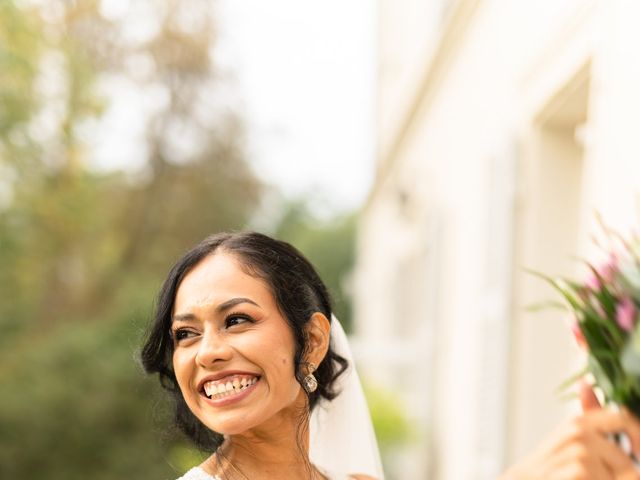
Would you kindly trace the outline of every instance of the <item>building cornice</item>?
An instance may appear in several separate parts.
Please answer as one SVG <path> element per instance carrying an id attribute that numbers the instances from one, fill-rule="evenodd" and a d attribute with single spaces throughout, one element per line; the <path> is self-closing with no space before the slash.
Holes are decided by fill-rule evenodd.
<path id="1" fill-rule="evenodd" d="M 394 137 L 385 151 L 379 153 L 378 166 L 373 185 L 364 206 L 365 211 L 369 207 L 381 186 L 392 170 L 396 162 L 403 144 L 420 112 L 425 108 L 435 92 L 439 81 L 444 75 L 479 6 L 482 0 L 457 0 L 445 20 L 432 55 L 427 59 L 422 77 L 414 93 L 407 109 L 401 117 L 400 124 Z"/>

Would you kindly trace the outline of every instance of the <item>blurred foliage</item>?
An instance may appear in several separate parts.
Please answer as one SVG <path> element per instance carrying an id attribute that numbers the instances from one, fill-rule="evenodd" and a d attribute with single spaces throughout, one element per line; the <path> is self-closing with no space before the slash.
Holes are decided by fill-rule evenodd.
<path id="1" fill-rule="evenodd" d="M 210 1 L 191 1 L 165 0 L 132 4 L 146 5 L 158 16 L 154 33 L 134 42 L 122 36 L 124 18 L 108 19 L 100 13 L 98 1 L 52 1 L 24 4 L 0 2 L 0 324 L 4 329 L 0 341 L 0 478 L 51 479 L 175 478 L 184 467 L 173 453 L 186 450 L 185 441 L 167 428 L 169 413 L 155 380 L 144 376 L 135 357 L 163 275 L 179 254 L 211 232 L 246 227 L 260 201 L 262 187 L 244 158 L 242 124 L 232 112 L 205 98 L 219 87 L 211 49 L 215 45 Z M 142 139 L 148 159 L 143 171 L 100 173 L 89 168 L 87 124 L 96 129 L 110 100 L 96 87 L 106 78 L 124 78 L 141 91 L 152 87 L 167 99 L 149 114 Z M 143 57 L 152 70 L 148 75 L 132 75 L 129 65 Z M 188 151 L 181 150 L 171 140 L 184 134 L 191 139 Z M 196 9 L 193 29 L 179 13 Z"/>
<path id="2" fill-rule="evenodd" d="M 391 446 L 398 446 L 409 440 L 413 432 L 405 413 L 406 409 L 402 404 L 397 396 L 393 395 L 393 393 L 378 386 L 375 386 L 370 383 L 365 383 L 364 388 L 365 395 L 367 399 L 376 435 L 383 457 L 386 450 Z"/>
<path id="3" fill-rule="evenodd" d="M 53 0 L 22 2 L 0 1 L 0 326 L 4 329 L 0 341 L 0 478 L 57 480 L 130 478 L 172 479 L 201 458 L 178 434 L 167 428 L 171 414 L 155 378 L 145 378 L 136 356 L 152 309 L 153 299 L 169 267 L 183 251 L 212 232 L 250 227 L 260 204 L 264 187 L 245 161 L 243 124 L 224 101 L 224 74 L 216 69 L 214 15 L 209 0 L 133 0 L 129 12 L 103 11 L 110 2 Z M 348 328 L 352 319 L 345 275 L 353 265 L 354 217 L 345 217 L 336 222 L 319 220 L 311 215 L 303 202 L 292 202 L 273 233 L 299 247 L 319 269 L 334 297 L 337 313 Z M 158 100 L 148 112 L 143 130 L 145 166 L 131 171 L 100 172 L 90 166 L 91 143 L 112 100 L 99 86 L 120 78 L 140 96 L 152 91 Z M 131 34 L 132 17 L 147 25 L 145 34 Z"/>
<path id="4" fill-rule="evenodd" d="M 335 313 L 347 332 L 351 332 L 353 324 L 353 315 L 350 297 L 350 279 L 349 275 L 353 269 L 355 260 L 355 246 L 356 218 L 355 214 L 349 214 L 323 221 L 310 211 L 308 201 L 299 200 L 289 203 L 274 233 L 276 237 L 290 243 L 300 250 L 311 262 L 327 285 L 333 300 Z"/>
<path id="5" fill-rule="evenodd" d="M 27 118 L 28 113 L 32 111 L 34 106 L 34 100 L 25 86 L 32 83 L 36 74 L 37 66 L 34 61 L 38 56 L 38 52 L 40 45 L 40 39 L 36 32 L 40 26 L 35 18 L 24 14 L 11 2 L 1 2 L 0 7 L 0 103 L 3 107 L 0 111 L 0 135 L 5 138 L 15 126 L 23 123 Z"/>

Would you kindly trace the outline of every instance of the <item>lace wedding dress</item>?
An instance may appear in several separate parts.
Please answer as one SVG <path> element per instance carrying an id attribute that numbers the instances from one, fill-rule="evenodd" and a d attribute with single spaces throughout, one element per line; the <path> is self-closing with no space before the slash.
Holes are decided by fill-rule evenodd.
<path id="1" fill-rule="evenodd" d="M 177 480 L 224 480 L 217 476 L 212 476 L 205 472 L 202 468 L 198 467 L 194 467 L 181 477 Z M 323 473 L 330 480 L 349 480 L 350 476 L 346 474 L 334 474 L 322 471 Z"/>

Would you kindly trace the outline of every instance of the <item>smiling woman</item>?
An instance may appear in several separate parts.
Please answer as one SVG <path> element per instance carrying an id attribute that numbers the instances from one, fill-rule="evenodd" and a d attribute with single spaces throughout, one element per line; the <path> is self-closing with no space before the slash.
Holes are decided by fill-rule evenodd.
<path id="1" fill-rule="evenodd" d="M 160 292 L 156 315 L 142 353 L 143 364 L 148 373 L 158 373 L 162 384 L 174 396 L 176 424 L 199 446 L 213 453 L 208 459 L 185 474 L 184 479 L 345 479 L 371 479 L 368 475 L 329 471 L 333 465 L 315 465 L 309 458 L 310 413 L 321 402 L 332 402 L 340 393 L 337 384 L 349 366 L 347 360 L 335 351 L 335 332 L 341 329 L 333 317 L 327 289 L 309 262 L 293 246 L 256 233 L 224 233 L 209 237 L 184 255 L 171 270 Z M 362 471 L 374 473 L 364 465 Z"/>

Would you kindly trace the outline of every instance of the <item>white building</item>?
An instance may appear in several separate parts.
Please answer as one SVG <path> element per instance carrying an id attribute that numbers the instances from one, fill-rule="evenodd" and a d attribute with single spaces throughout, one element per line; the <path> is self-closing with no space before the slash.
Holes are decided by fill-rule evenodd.
<path id="1" fill-rule="evenodd" d="M 525 306 L 558 297 L 540 280 L 524 272 L 525 267 L 551 274 L 577 275 L 583 271 L 575 256 L 592 258 L 596 249 L 589 237 L 598 231 L 594 212 L 600 212 L 608 225 L 625 232 L 636 225 L 640 174 L 640 2 L 635 0 L 379 0 L 378 176 L 361 220 L 356 275 L 356 323 L 366 375 L 398 393 L 420 435 L 411 445 L 399 448 L 390 465 L 388 478 L 448 480 L 490 479 L 531 449 L 576 409 L 575 403 L 563 401 L 555 389 L 580 367 L 580 357 L 560 312 L 527 313 Z"/>

